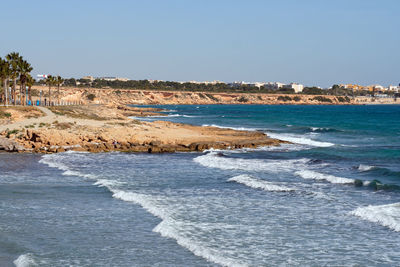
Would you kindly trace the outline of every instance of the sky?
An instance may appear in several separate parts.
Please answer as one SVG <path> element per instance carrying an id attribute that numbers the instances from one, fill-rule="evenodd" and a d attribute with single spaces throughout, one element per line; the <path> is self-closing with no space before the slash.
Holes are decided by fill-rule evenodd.
<path id="1" fill-rule="evenodd" d="M 400 0 L 199 0 L 112 0 L 85 0 L 43 1 L 1 0 L 0 22 L 3 26 L 0 35 L 0 56 L 4 57 L 8 52 L 19 51 L 34 67 L 33 74 L 51 74 L 79 78 L 86 75 L 127 77 L 134 80 L 147 79 L 177 81 L 263 81 L 298 82 L 306 85 L 327 87 L 339 83 L 378 84 L 387 85 L 400 83 Z"/>

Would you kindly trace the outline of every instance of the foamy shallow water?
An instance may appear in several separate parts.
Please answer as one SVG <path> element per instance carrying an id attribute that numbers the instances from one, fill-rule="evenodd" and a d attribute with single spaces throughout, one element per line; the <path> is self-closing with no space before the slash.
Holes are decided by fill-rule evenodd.
<path id="1" fill-rule="evenodd" d="M 318 142 L 336 144 L 328 147 L 317 143 L 286 145 L 281 147 L 224 151 L 207 151 L 203 153 L 149 154 L 103 153 L 66 153 L 47 155 L 20 155 L 0 154 L 0 206 L 2 214 L 0 225 L 0 266 L 272 266 L 278 265 L 303 266 L 315 265 L 322 266 L 393 266 L 400 261 L 400 256 L 396 244 L 400 243 L 399 196 L 396 163 L 398 159 L 394 146 L 385 149 L 379 142 L 379 149 L 362 145 L 363 139 L 359 138 L 351 144 L 358 147 L 341 146 L 350 140 L 341 137 L 347 130 L 334 125 L 328 127 L 313 120 L 309 127 L 298 126 L 297 121 L 291 121 L 280 130 L 274 129 L 280 134 L 294 136 L 300 135 Z M 247 117 L 238 124 L 235 117 L 230 122 L 236 121 L 237 126 L 270 132 L 263 123 L 253 121 Z M 176 113 L 195 116 L 178 108 L 173 108 Z M 199 113 L 193 123 L 204 124 Z M 317 132 L 314 136 L 302 131 Z M 209 124 L 222 123 L 210 120 Z M 354 158 L 355 152 L 362 156 Z"/>

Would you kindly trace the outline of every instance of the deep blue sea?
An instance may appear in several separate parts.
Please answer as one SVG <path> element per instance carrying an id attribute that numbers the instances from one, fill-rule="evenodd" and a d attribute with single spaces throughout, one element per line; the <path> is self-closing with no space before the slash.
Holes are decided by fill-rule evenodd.
<path id="1" fill-rule="evenodd" d="M 97 154 L 70 152 L 49 155 L 0 153 L 0 266 L 278 266 L 400 266 L 400 106 L 277 106 L 255 105 L 188 105 L 184 106 L 165 106 L 167 118 L 143 118 L 147 120 L 161 119 L 197 125 L 210 125 L 265 132 L 272 137 L 293 142 L 284 146 L 226 151 L 211 150 L 200 153 L 146 154 L 120 153 L 101 153 Z"/>

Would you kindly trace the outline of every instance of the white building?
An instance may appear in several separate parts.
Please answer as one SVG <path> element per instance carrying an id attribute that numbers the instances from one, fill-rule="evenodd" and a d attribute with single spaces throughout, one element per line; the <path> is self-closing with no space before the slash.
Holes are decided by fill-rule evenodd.
<path id="1" fill-rule="evenodd" d="M 293 89 L 295 93 L 298 93 L 303 91 L 304 87 L 304 85 L 296 83 L 291 83 L 287 85 L 282 86 L 284 87 L 283 88 Z"/>
<path id="2" fill-rule="evenodd" d="M 388 91 L 396 92 L 396 93 L 400 92 L 400 86 L 396 86 L 390 85 L 389 84 Z"/>
<path id="3" fill-rule="evenodd" d="M 276 82 L 269 82 L 265 84 L 265 86 L 268 90 L 269 89 L 277 90 L 283 87 L 284 86 L 286 85 L 284 83 Z"/>

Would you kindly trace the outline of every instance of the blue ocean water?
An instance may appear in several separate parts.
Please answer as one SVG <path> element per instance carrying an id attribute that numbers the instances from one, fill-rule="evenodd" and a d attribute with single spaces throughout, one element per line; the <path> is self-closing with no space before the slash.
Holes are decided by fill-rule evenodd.
<path id="1" fill-rule="evenodd" d="M 263 131 L 272 137 L 294 142 L 280 147 L 223 151 L 208 151 L 201 153 L 146 154 L 120 153 L 101 153 L 97 154 L 70 152 L 48 155 L 0 154 L 0 266 L 257 266 L 396 266 L 400 260 L 400 142 L 400 106 L 309 106 L 192 105 L 188 106 L 165 106 L 167 118 L 143 118 L 147 120 L 161 119 L 193 124 Z"/>

